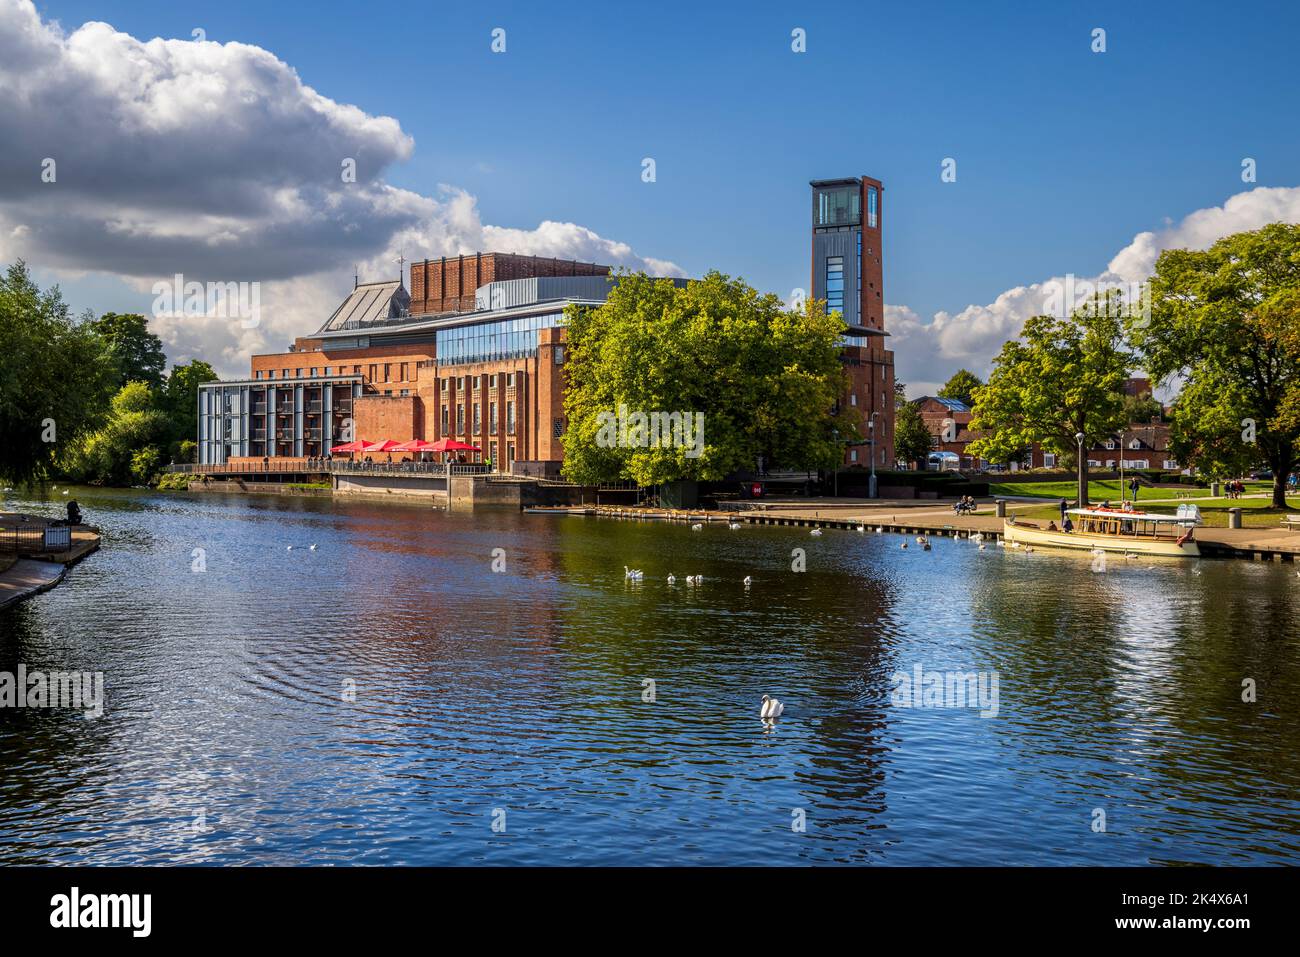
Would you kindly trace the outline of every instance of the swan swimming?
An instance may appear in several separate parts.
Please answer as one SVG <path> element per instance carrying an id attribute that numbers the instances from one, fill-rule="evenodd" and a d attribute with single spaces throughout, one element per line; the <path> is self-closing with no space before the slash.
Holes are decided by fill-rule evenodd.
<path id="1" fill-rule="evenodd" d="M 864 533 L 865 531 L 865 527 L 861 525 L 860 525 L 856 527 L 856 531 L 859 533 Z"/>
<path id="2" fill-rule="evenodd" d="M 667 582 L 670 586 L 676 583 L 676 576 L 670 573 L 667 577 Z"/>
<path id="3" fill-rule="evenodd" d="M 691 526 L 691 531 L 699 531 L 703 529 L 703 525 L 699 523 L 696 523 Z"/>
<path id="4" fill-rule="evenodd" d="M 747 588 L 751 587 L 752 581 L 752 577 L 747 575 L 743 580 L 743 585 Z"/>
<path id="5" fill-rule="evenodd" d="M 315 551 L 317 548 L 317 544 L 314 543 L 309 546 L 309 550 Z"/>
<path id="6" fill-rule="evenodd" d="M 737 522 L 731 522 L 728 527 L 732 530 L 737 530 L 741 528 L 741 523 Z"/>
<path id="7" fill-rule="evenodd" d="M 643 576 L 642 570 L 638 569 L 630 569 L 625 564 L 625 579 L 638 581 L 642 580 Z"/>
<path id="8" fill-rule="evenodd" d="M 814 527 L 809 533 L 813 536 L 822 536 L 822 531 L 819 527 Z"/>
<path id="9" fill-rule="evenodd" d="M 761 719 L 768 723 L 778 718 L 783 714 L 784 706 L 780 701 L 766 694 L 763 695 L 760 713 Z"/>

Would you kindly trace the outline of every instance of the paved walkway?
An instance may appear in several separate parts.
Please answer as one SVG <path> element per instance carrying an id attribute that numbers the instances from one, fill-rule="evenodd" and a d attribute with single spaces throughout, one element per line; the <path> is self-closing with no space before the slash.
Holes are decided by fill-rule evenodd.
<path id="1" fill-rule="evenodd" d="M 8 569 L 0 574 L 0 609 L 6 608 L 22 600 L 52 587 L 62 579 L 66 572 L 66 566 L 61 563 L 39 561 L 31 559 L 19 559 Z"/>

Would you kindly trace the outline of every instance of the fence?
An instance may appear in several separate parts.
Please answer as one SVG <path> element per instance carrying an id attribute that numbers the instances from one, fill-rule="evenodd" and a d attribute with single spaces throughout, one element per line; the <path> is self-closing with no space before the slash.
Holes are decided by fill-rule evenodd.
<path id="1" fill-rule="evenodd" d="M 16 526 L 0 528 L 0 553 L 21 554 L 59 552 L 70 550 L 72 544 L 70 527 L 64 526 L 37 526 Z"/>

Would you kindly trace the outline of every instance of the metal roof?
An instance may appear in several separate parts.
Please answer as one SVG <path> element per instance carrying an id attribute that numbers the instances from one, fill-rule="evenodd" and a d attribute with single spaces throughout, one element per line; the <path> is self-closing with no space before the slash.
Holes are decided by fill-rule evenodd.
<path id="1" fill-rule="evenodd" d="M 334 331 L 353 324 L 365 324 L 395 318 L 403 314 L 409 306 L 410 298 L 400 280 L 358 284 L 352 292 L 339 306 L 318 332 Z"/>

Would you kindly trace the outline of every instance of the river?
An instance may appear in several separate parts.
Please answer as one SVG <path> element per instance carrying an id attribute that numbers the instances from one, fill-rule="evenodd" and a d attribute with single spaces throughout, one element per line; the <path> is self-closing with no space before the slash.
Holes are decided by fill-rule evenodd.
<path id="1" fill-rule="evenodd" d="M 1095 573 L 1086 554 L 1018 552 L 943 538 L 928 553 L 901 536 L 713 525 L 694 533 L 687 525 L 491 512 L 446 514 L 423 507 L 319 498 L 74 490 L 88 521 L 103 528 L 103 548 L 72 569 L 63 585 L 0 614 L 0 670 L 104 672 L 104 715 L 62 709 L 0 708 L 0 863 L 181 864 L 1294 864 L 1300 862 L 1300 582 L 1290 563 L 1113 561 Z M 923 674 L 980 674 L 996 701 L 902 699 L 903 678 Z M 7 496 L 7 508 L 59 515 L 65 497 Z M 758 720 L 762 694 L 781 699 L 786 712 L 772 729 Z M 625 582 L 623 565 L 644 569 L 644 582 Z"/>

